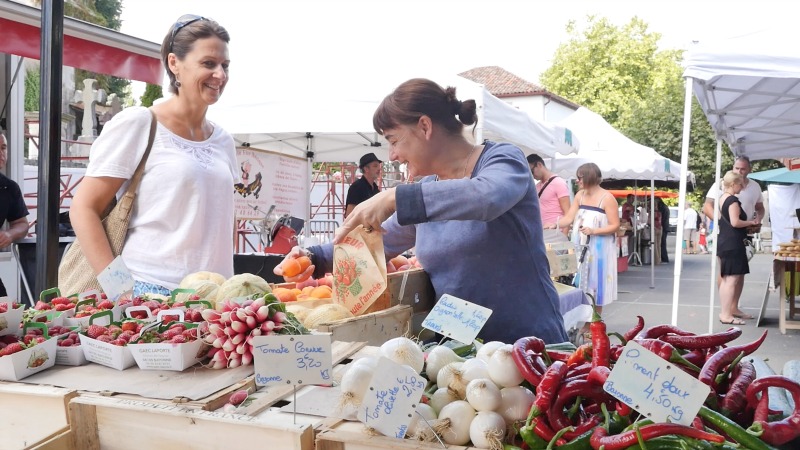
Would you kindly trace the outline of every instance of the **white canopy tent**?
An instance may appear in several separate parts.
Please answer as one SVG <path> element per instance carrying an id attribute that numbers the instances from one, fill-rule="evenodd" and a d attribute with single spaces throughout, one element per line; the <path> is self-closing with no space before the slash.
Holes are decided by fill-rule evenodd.
<path id="1" fill-rule="evenodd" d="M 754 160 L 798 156 L 800 145 L 800 55 L 796 50 L 792 33 L 787 30 L 771 30 L 722 41 L 696 44 L 687 53 L 684 61 L 686 84 L 683 137 L 681 163 L 685 165 L 688 160 L 692 91 L 697 98 L 717 137 L 716 179 L 720 179 L 722 142 L 726 142 L 735 156 L 746 156 Z M 681 252 L 676 250 L 676 256 L 673 297 L 672 323 L 677 324 L 678 302 L 682 264 Z M 709 305 L 709 332 L 713 325 L 713 310 L 715 302 L 716 278 L 712 276 Z M 679 224 L 683 219 L 686 188 L 682 180 L 679 202 Z M 678 246 L 683 238 L 683 231 L 679 226 L 677 234 Z M 716 273 L 716 248 L 712 260 L 712 272 Z M 715 224 L 720 211 L 715 208 Z M 718 227 L 714 227 L 714 233 L 718 233 Z"/>
<path id="2" fill-rule="evenodd" d="M 237 144 L 307 159 L 309 173 L 313 162 L 356 162 L 364 153 L 373 152 L 383 161 L 389 161 L 389 145 L 372 127 L 373 114 L 383 97 L 375 98 L 375 94 L 351 94 L 349 99 L 336 98 L 336 94 L 303 98 L 302 90 L 298 89 L 298 97 L 291 100 L 272 101 L 255 98 L 238 104 L 221 103 L 209 109 L 208 117 L 233 135 Z M 457 77 L 441 85 L 455 85 L 459 99 L 476 99 L 479 119 L 475 134 L 476 143 L 486 139 L 510 142 L 519 146 L 528 154 L 534 151 L 546 157 L 578 151 L 578 140 L 570 131 L 554 124 L 540 122 L 492 95 L 482 86 L 461 77 Z"/>
<path id="3" fill-rule="evenodd" d="M 598 114 L 583 106 L 569 116 L 557 123 L 581 136 L 581 147 L 577 153 L 566 155 L 556 155 L 551 161 L 551 171 L 565 178 L 573 178 L 580 165 L 591 162 L 597 164 L 600 169 L 604 179 L 650 180 L 651 188 L 651 204 L 650 212 L 651 230 L 655 230 L 655 201 L 653 196 L 655 180 L 678 180 L 681 176 L 681 166 L 659 154 L 651 148 L 635 142 L 617 130 Z M 651 288 L 654 288 L 654 268 L 655 260 L 651 257 Z"/>

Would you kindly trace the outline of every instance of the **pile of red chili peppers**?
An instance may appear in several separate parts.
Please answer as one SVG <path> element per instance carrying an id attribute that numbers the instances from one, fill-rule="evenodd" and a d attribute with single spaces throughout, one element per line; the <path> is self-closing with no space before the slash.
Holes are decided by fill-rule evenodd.
<path id="1" fill-rule="evenodd" d="M 767 450 L 791 442 L 800 437 L 800 384 L 786 377 L 772 376 L 757 378 L 754 364 L 745 358 L 759 348 L 766 338 L 766 331 L 758 340 L 742 345 L 728 345 L 742 334 L 741 328 L 732 327 L 718 334 L 698 335 L 670 325 L 659 325 L 644 329 L 644 318 L 638 316 L 638 324 L 623 334 L 608 333 L 600 316 L 595 312 L 590 325 L 591 341 L 572 352 L 548 349 L 543 341 L 535 337 L 522 338 L 515 343 L 512 355 L 517 366 L 527 382 L 536 389 L 536 396 L 526 422 L 519 430 L 519 436 L 528 449 L 597 450 L 642 449 L 750 449 Z M 669 423 L 653 423 L 605 392 L 603 386 L 626 343 L 631 339 L 710 386 L 711 393 L 691 426 Z M 770 410 L 767 390 L 771 387 L 786 389 L 794 400 L 795 410 L 789 416 L 775 420 L 776 411 Z M 620 343 L 611 344 L 611 337 L 619 338 Z"/>

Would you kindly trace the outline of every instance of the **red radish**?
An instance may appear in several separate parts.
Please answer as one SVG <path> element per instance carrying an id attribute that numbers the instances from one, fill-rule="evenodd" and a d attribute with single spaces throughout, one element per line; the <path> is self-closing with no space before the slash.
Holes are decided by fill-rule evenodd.
<path id="1" fill-rule="evenodd" d="M 246 337 L 246 335 L 241 333 L 235 335 L 231 338 L 231 342 L 235 345 L 238 345 L 245 341 Z"/>
<path id="2" fill-rule="evenodd" d="M 248 395 L 248 391 L 246 390 L 241 390 L 236 392 L 235 392 L 230 396 L 229 401 L 232 405 L 237 406 L 241 404 L 247 399 Z"/>
<path id="3" fill-rule="evenodd" d="M 245 352 L 242 356 L 242 365 L 247 365 L 251 364 L 253 360 L 253 356 L 249 351 L 245 351 Z"/>
<path id="4" fill-rule="evenodd" d="M 246 324 L 248 328 L 252 330 L 258 326 L 258 323 L 255 317 L 250 316 L 246 318 Z"/>

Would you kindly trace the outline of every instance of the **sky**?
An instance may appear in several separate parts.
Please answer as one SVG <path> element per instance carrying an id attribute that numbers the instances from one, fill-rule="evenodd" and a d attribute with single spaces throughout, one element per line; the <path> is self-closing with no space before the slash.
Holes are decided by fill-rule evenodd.
<path id="1" fill-rule="evenodd" d="M 364 96 L 381 98 L 406 79 L 420 76 L 439 80 L 479 66 L 499 66 L 529 81 L 537 82 L 541 73 L 548 67 L 558 45 L 569 40 L 565 25 L 572 20 L 585 25 L 587 15 L 603 16 L 620 27 L 636 15 L 649 25 L 649 31 L 661 33 L 660 48 L 686 49 L 692 41 L 706 41 L 739 36 L 778 26 L 789 26 L 785 3 L 772 0 L 749 1 L 685 0 L 596 0 L 592 1 L 564 0 L 254 0 L 124 0 L 121 32 L 159 43 L 179 16 L 190 13 L 213 18 L 230 32 L 231 78 L 220 104 L 246 104 L 260 99 L 283 100 L 291 98 L 301 91 L 308 95 Z"/>

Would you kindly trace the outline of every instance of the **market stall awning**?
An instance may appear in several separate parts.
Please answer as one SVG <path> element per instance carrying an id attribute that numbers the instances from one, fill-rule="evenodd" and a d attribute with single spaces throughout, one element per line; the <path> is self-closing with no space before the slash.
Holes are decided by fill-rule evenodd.
<path id="1" fill-rule="evenodd" d="M 128 79 L 158 84 L 162 82 L 163 70 L 160 59 L 160 46 L 155 43 L 130 36 L 98 26 L 70 18 L 64 18 L 64 39 L 63 64 L 69 66 Z M 41 35 L 40 28 L 42 10 L 6 0 L 0 0 L 0 29 L 2 33 L 0 40 L 0 52 L 40 60 Z"/>
<path id="2" fill-rule="evenodd" d="M 647 190 L 622 190 L 612 189 L 608 191 L 616 198 L 625 198 L 629 195 L 633 194 L 634 196 L 641 197 L 651 197 L 651 191 Z M 654 197 L 659 198 L 676 198 L 680 195 L 675 192 L 657 190 L 652 192 Z"/>
<path id="3" fill-rule="evenodd" d="M 780 168 L 751 173 L 747 177 L 753 179 L 767 183 L 798 184 L 800 184 L 800 170 L 790 170 L 784 167 L 785 168 Z"/>

